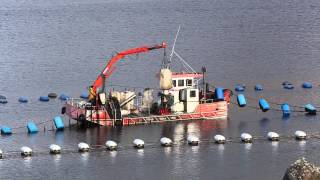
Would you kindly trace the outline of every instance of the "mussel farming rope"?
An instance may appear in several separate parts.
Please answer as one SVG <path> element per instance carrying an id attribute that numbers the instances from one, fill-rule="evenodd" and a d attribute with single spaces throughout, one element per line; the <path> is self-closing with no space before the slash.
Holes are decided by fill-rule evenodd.
<path id="1" fill-rule="evenodd" d="M 39 125 L 44 124 L 52 121 L 53 120 L 48 120 L 44 121 L 36 123 L 34 124 Z M 24 126 L 19 126 L 11 128 L 12 129 L 21 129 L 26 128 L 25 124 Z"/>
<path id="2" fill-rule="evenodd" d="M 255 106 L 246 105 L 246 106 L 242 108 L 248 108 L 256 110 L 260 110 L 260 108 Z M 291 110 L 291 112 L 304 113 L 306 113 L 306 111 L 302 110 Z M 282 112 L 282 110 L 281 109 L 271 108 L 268 110 Z M 231 104 L 238 105 L 238 103 L 233 101 L 230 101 Z"/>

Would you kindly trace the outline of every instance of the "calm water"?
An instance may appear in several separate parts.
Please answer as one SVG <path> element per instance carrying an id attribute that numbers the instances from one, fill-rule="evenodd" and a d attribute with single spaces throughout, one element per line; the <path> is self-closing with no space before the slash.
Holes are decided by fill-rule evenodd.
<path id="1" fill-rule="evenodd" d="M 166 41 L 171 44 L 178 26 L 182 26 L 176 49 L 197 71 L 204 65 L 208 68 L 208 80 L 216 86 L 231 87 L 240 82 L 247 85 L 246 95 L 256 98 L 263 97 L 271 101 L 284 102 L 302 106 L 307 103 L 319 105 L 320 49 L 320 2 L 315 0 L 306 2 L 296 1 L 275 1 L 237 0 L 229 1 L 219 0 L 185 1 L 169 0 L 92 0 L 58 0 L 54 1 L 44 0 L 2 0 L 0 6 L 0 94 L 7 96 L 9 103 L 5 105 L 0 105 L 0 124 L 15 127 L 24 127 L 30 118 L 36 122 L 47 121 L 59 114 L 63 103 L 58 100 L 42 103 L 38 101 L 38 97 L 53 92 L 59 93 L 64 92 L 77 98 L 93 81 L 114 52 L 144 44 L 152 44 Z M 275 131 L 283 135 L 291 135 L 298 129 L 317 134 L 320 123 L 318 116 L 307 116 L 297 113 L 288 119 L 283 120 L 281 112 L 271 111 L 265 113 L 249 108 L 240 108 L 231 104 L 229 119 L 224 121 L 211 121 L 178 123 L 120 128 L 94 128 L 83 130 L 73 126 L 63 132 L 43 131 L 44 126 L 51 130 L 52 123 L 39 126 L 41 132 L 34 135 L 27 135 L 25 128 L 15 129 L 15 135 L 0 137 L 0 148 L 7 153 L 5 159 L 0 160 L 0 179 L 161 179 L 258 179 L 262 180 L 281 179 L 287 166 L 299 157 L 304 156 L 315 163 L 320 164 L 320 144 L 318 139 L 311 139 L 305 142 L 297 142 L 293 140 L 283 140 L 275 144 L 262 140 L 255 141 L 251 146 L 238 143 L 239 134 L 245 131 L 257 136 L 264 136 L 269 131 Z M 117 64 L 117 70 L 109 80 L 109 84 L 143 87 L 156 87 L 158 83 L 156 77 L 162 58 L 163 51 L 157 51 L 126 59 Z M 157 144 L 160 137 L 167 136 L 179 142 L 191 134 L 197 135 L 204 141 L 213 137 L 218 132 L 235 141 L 222 146 L 207 142 L 202 143 L 197 147 L 189 147 L 182 142 L 171 148 L 162 148 Z M 87 154 L 76 153 L 77 142 L 84 141 L 94 145 L 103 145 L 107 139 L 115 139 L 121 146 L 119 151 L 111 153 L 99 148 Z M 35 155 L 28 159 L 22 159 L 18 151 L 23 144 L 34 148 Z M 59 156 L 48 155 L 48 145 L 54 142 L 62 146 L 65 151 Z M 134 138 L 143 138 L 147 143 L 147 147 L 140 152 L 132 148 L 131 143 Z M 293 82 L 296 87 L 293 91 L 283 90 L 280 84 L 286 80 Z M 300 86 L 303 81 L 313 82 L 315 87 L 310 90 L 303 90 Z M 17 102 L 18 97 L 23 95 L 30 98 L 29 104 L 21 104 Z M 266 89 L 262 92 L 254 92 L 253 87 L 258 82 Z M 175 68 L 181 70 L 181 64 L 175 59 Z M 250 105 L 257 106 L 257 101 L 249 100 Z M 68 120 L 65 116 L 65 124 L 68 125 Z"/>

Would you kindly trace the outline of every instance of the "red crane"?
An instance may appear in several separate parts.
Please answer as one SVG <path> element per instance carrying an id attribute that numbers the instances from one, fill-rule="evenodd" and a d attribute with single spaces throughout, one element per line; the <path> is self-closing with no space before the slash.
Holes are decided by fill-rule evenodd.
<path id="1" fill-rule="evenodd" d="M 106 78 L 108 78 L 112 73 L 114 69 L 114 66 L 116 62 L 122 59 L 126 56 L 130 55 L 137 54 L 144 52 L 148 52 L 148 51 L 167 47 L 167 44 L 163 42 L 162 44 L 158 44 L 151 46 L 144 46 L 136 48 L 129 49 L 121 52 L 117 53 L 117 55 L 111 58 L 105 68 L 95 81 L 91 87 L 90 91 L 90 95 L 89 99 L 91 99 L 95 98 L 97 91 L 97 89 L 103 85 Z"/>

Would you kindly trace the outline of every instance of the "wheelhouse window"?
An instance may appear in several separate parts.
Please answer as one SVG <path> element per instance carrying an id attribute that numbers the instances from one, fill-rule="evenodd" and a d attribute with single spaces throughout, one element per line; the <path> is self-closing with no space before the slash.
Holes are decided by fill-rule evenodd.
<path id="1" fill-rule="evenodd" d="M 190 97 L 196 97 L 196 92 L 197 91 L 194 90 L 190 91 Z"/>
<path id="2" fill-rule="evenodd" d="M 184 80 L 178 80 L 178 86 L 180 87 L 184 86 Z"/>
<path id="3" fill-rule="evenodd" d="M 176 80 L 173 80 L 172 83 L 173 83 L 173 87 L 176 87 Z"/>
<path id="4" fill-rule="evenodd" d="M 186 81 L 186 85 L 190 87 L 191 85 L 192 87 L 192 79 L 187 79 Z"/>

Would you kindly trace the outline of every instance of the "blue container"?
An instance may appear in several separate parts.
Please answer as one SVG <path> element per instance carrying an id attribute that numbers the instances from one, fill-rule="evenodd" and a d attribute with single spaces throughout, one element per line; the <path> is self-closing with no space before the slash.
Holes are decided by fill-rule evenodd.
<path id="1" fill-rule="evenodd" d="M 61 117 L 60 116 L 56 116 L 53 120 L 54 120 L 54 123 L 57 130 L 63 130 L 64 128 L 64 124 Z"/>
<path id="2" fill-rule="evenodd" d="M 242 94 L 238 94 L 237 99 L 237 101 L 239 106 L 242 107 L 246 106 L 246 100 L 244 95 Z"/>
<path id="3" fill-rule="evenodd" d="M 260 99 L 259 101 L 259 105 L 262 111 L 265 112 L 269 110 L 270 108 L 269 104 L 268 103 L 265 99 Z"/>
<path id="4" fill-rule="evenodd" d="M 27 125 L 28 133 L 37 133 L 38 131 L 38 129 L 35 123 L 33 122 L 28 122 Z"/>
<path id="5" fill-rule="evenodd" d="M 21 96 L 23 97 L 19 97 L 18 101 L 22 103 L 27 103 L 28 101 L 27 97 Z"/>
<path id="6" fill-rule="evenodd" d="M 303 88 L 308 88 L 308 89 L 312 88 L 312 83 L 308 82 L 304 82 L 302 85 Z"/>
<path id="7" fill-rule="evenodd" d="M 254 89 L 257 91 L 262 91 L 263 90 L 263 86 L 259 84 L 255 85 Z"/>
<path id="8" fill-rule="evenodd" d="M 316 114 L 317 110 L 316 109 L 313 105 L 309 104 L 306 104 L 308 105 L 305 105 L 305 111 L 309 114 Z"/>
<path id="9" fill-rule="evenodd" d="M 40 96 L 39 100 L 45 102 L 49 101 L 49 97 L 47 96 Z"/>
<path id="10" fill-rule="evenodd" d="M 61 95 L 60 93 L 59 99 L 62 100 L 66 100 L 70 97 L 69 96 L 63 93 Z"/>
<path id="11" fill-rule="evenodd" d="M 287 117 L 290 116 L 291 111 L 290 108 L 289 104 L 285 103 L 281 105 L 281 109 L 283 113 L 283 117 Z"/>
<path id="12" fill-rule="evenodd" d="M 215 93 L 216 99 L 220 100 L 224 100 L 224 95 L 223 88 L 218 87 L 216 88 L 215 89 Z"/>
<path id="13" fill-rule="evenodd" d="M 245 89 L 245 87 L 241 85 L 236 85 L 235 90 L 235 91 L 239 92 L 243 92 Z"/>
<path id="14" fill-rule="evenodd" d="M 80 96 L 80 98 L 87 99 L 88 99 L 89 95 L 87 92 L 83 92 Z"/>
<path id="15" fill-rule="evenodd" d="M 1 134 L 8 135 L 12 134 L 12 129 L 11 128 L 6 126 L 2 126 L 1 129 Z"/>

